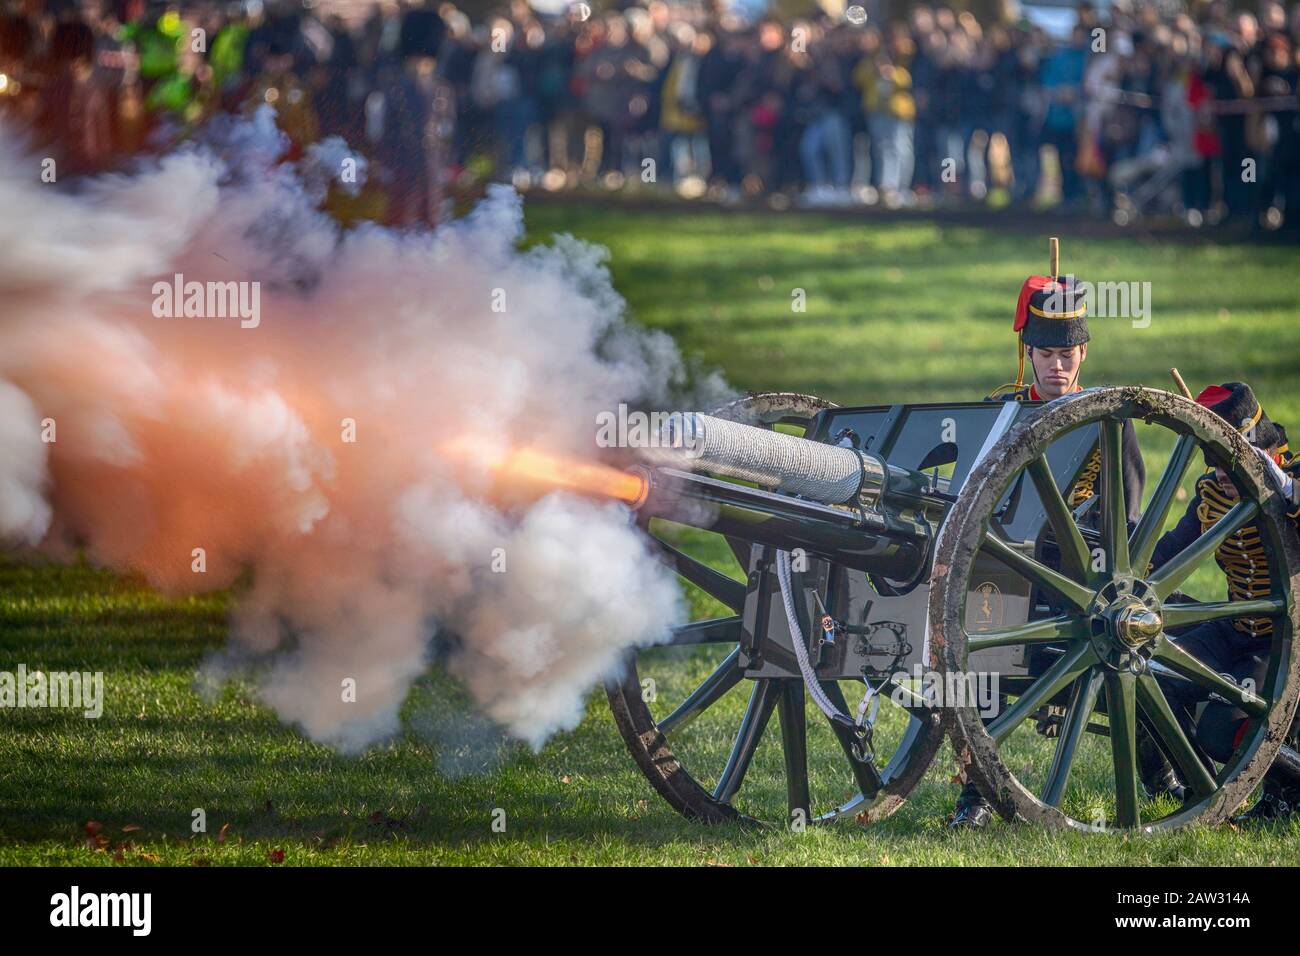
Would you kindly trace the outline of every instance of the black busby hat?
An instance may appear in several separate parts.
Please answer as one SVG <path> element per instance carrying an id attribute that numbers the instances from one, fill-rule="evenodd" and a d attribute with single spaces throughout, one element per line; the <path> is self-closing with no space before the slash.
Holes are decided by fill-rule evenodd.
<path id="1" fill-rule="evenodd" d="M 1090 338 L 1086 316 L 1085 292 L 1072 276 L 1031 276 L 1022 288 L 1015 326 L 1026 346 L 1048 348 L 1065 348 L 1086 343 Z"/>
<path id="2" fill-rule="evenodd" d="M 1265 450 L 1285 444 L 1285 433 L 1281 427 L 1268 418 L 1249 385 L 1241 382 L 1228 382 L 1221 385 L 1212 385 L 1205 388 L 1195 399 L 1197 403 L 1211 410 L 1240 432 L 1254 445 Z"/>
<path id="3" fill-rule="evenodd" d="M 1017 334 L 1019 363 L 1016 382 L 1008 387 L 1019 390 L 1024 382 L 1026 346 L 1045 348 L 1065 348 L 1087 343 L 1090 339 L 1086 318 L 1086 292 L 1073 277 L 1058 275 L 1059 245 L 1057 238 L 1049 240 L 1050 275 L 1032 275 L 1024 282 L 1018 299 L 1013 327 Z"/>

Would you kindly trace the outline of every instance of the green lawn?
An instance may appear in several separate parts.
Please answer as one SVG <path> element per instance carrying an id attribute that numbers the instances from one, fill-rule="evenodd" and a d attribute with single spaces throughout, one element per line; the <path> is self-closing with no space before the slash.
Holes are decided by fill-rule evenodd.
<path id="1" fill-rule="evenodd" d="M 601 693 L 593 693 L 584 723 L 534 754 L 467 718 L 459 690 L 434 673 L 408 702 L 403 736 L 359 758 L 341 757 L 284 727 L 236 685 L 207 700 L 194 685 L 197 666 L 225 640 L 226 596 L 166 602 L 134 582 L 80 566 L 34 568 L 0 563 L 0 669 L 103 670 L 109 694 L 101 720 L 53 710 L 0 711 L 0 864 L 265 864 L 282 856 L 285 864 L 591 863 L 756 864 L 1294 864 L 1300 861 L 1300 825 L 1252 834 L 1197 828 L 1158 837 L 1056 835 L 1001 823 L 980 834 L 950 834 L 942 823 L 954 795 L 952 758 L 942 751 L 926 781 L 898 814 L 869 830 L 848 824 L 794 834 L 780 829 L 702 828 L 682 820 L 654 794 L 624 751 Z M 529 210 L 530 230 L 539 240 L 563 230 L 610 246 L 615 280 L 639 322 L 671 332 L 687 353 L 721 369 L 738 389 L 801 390 L 846 403 L 975 399 L 1015 374 L 1010 312 L 1023 277 L 1044 267 L 1045 237 L 913 223 L 862 226 L 819 217 L 625 212 L 552 206 Z M 1095 321 L 1085 382 L 1141 382 L 1166 387 L 1168 366 L 1178 365 L 1194 390 L 1211 381 L 1250 380 L 1276 420 L 1300 421 L 1300 393 L 1292 371 L 1300 357 L 1300 249 L 1146 244 L 1134 239 L 1073 241 L 1066 236 L 1063 265 L 1085 279 L 1152 283 L 1151 325 L 1140 330 L 1121 319 Z M 720 768 L 745 699 L 740 687 L 683 734 L 679 755 L 691 766 Z M 717 651 L 656 650 L 648 659 L 665 710 L 708 672 Z M 741 791 L 748 810 L 779 816 L 784 804 L 780 739 L 772 728 Z M 847 795 L 847 776 L 834 743 L 810 710 L 812 783 L 820 807 Z M 1106 758 L 1096 746 L 1080 760 L 1080 778 L 1104 800 Z M 1026 768 L 1042 762 L 1046 743 L 1023 729 L 1010 752 Z M 1153 472 L 1168 445 L 1140 428 Z M 1222 583 L 1207 569 L 1195 578 L 1192 590 L 1217 595 Z M 791 291 L 806 290 L 807 312 L 791 312 Z M 206 812 L 207 833 L 191 832 L 194 809 Z M 495 810 L 504 811 L 505 832 L 493 831 Z M 696 613 L 710 610 L 696 593 Z"/>

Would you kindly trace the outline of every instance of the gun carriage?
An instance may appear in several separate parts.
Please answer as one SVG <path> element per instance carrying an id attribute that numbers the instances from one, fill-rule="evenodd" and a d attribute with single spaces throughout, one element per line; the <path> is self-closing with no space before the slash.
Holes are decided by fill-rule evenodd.
<path id="1" fill-rule="evenodd" d="M 666 562 L 730 613 L 677 628 L 669 647 L 638 650 L 607 690 L 615 721 L 637 764 L 659 794 L 685 816 L 707 822 L 775 818 L 772 793 L 746 799 L 745 779 L 774 713 L 783 751 L 786 820 L 875 822 L 895 811 L 922 779 L 946 736 L 951 739 L 958 772 L 973 778 L 1004 817 L 1088 830 L 1120 827 L 1145 831 L 1224 821 L 1251 792 L 1282 747 L 1300 692 L 1292 638 L 1300 619 L 1294 596 L 1300 577 L 1300 544 L 1259 463 L 1242 438 L 1206 409 L 1172 393 L 1140 387 L 1094 388 L 1047 404 L 1018 402 L 840 407 L 810 396 L 782 393 L 751 396 L 704 415 L 682 417 L 670 439 L 677 452 L 639 469 L 645 490 L 633 507 Z M 1251 689 L 1209 669 L 1170 640 L 1171 633 L 1207 620 L 1249 616 L 1274 620 L 1266 681 Z M 1150 557 L 1182 486 L 1204 453 L 1227 469 L 1240 492 L 1241 501 L 1194 545 L 1151 574 Z M 1178 589 L 1227 537 L 1251 522 L 1260 527 L 1274 592 L 1247 602 L 1193 601 Z M 1251 717 L 1230 760 L 1216 764 L 1169 708 L 1160 681 L 1192 681 L 1217 700 L 1235 703 Z M 1173 449 L 1136 527 L 1127 522 L 1122 488 L 1121 433 L 1128 418 L 1154 429 L 1152 445 Z M 678 700 L 646 692 L 643 678 L 664 655 L 705 645 L 717 666 Z M 1146 798 L 1139 778 L 1137 740 L 1152 739 L 1189 788 L 1186 802 Z M 716 535 L 739 566 L 739 577 L 724 574 L 672 542 L 674 524 Z M 701 720 L 741 683 L 750 689 L 743 715 L 731 727 Z M 823 718 L 837 746 L 834 761 L 808 748 L 809 734 Z M 1070 490 L 1085 467 L 1095 468 L 1096 493 L 1071 507 Z M 822 714 L 808 722 L 808 697 Z M 846 684 L 863 700 L 850 706 Z"/>

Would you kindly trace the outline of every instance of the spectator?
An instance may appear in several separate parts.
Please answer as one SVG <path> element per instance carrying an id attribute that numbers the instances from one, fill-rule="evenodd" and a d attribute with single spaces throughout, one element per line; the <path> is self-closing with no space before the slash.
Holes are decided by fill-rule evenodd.
<path id="1" fill-rule="evenodd" d="M 280 0 L 240 8 L 202 1 L 145 5 L 144 0 L 0 0 L 0 110 L 36 131 L 66 174 L 92 173 L 184 139 L 215 112 L 272 104 L 296 156 L 324 136 L 338 136 L 368 154 L 391 222 L 434 222 L 453 181 L 492 178 L 557 189 L 583 181 L 618 187 L 656 157 L 664 180 L 719 199 L 800 197 L 808 205 L 931 202 L 936 192 L 950 203 L 1052 201 L 1054 184 L 1039 177 L 1040 147 L 1050 144 L 1058 157 L 1060 198 L 1072 210 L 1088 199 L 1096 214 L 1160 204 L 1199 225 L 1225 215 L 1266 228 L 1300 232 L 1300 129 L 1297 125 L 1297 43 L 1300 39 L 1300 5 L 1261 0 L 1256 15 L 1214 0 L 1193 14 L 1166 11 L 1151 0 L 1078 9 L 1078 23 L 1063 44 L 1028 23 L 979 22 L 969 11 L 915 4 L 908 21 L 888 25 L 820 17 L 785 24 L 772 17 L 747 26 L 736 12 L 712 13 L 699 3 L 639 0 L 592 18 L 579 5 L 563 16 L 542 16 L 524 0 L 509 0 L 477 25 L 451 3 L 416 0 L 357 9 L 333 0 L 306 7 Z"/>
<path id="2" fill-rule="evenodd" d="M 670 171 L 671 181 L 677 183 L 689 176 L 704 177 L 707 173 L 707 140 L 705 136 L 706 125 L 699 97 L 699 75 L 701 59 L 707 54 L 711 40 L 707 33 L 697 33 L 687 24 L 677 33 L 676 48 L 667 70 L 661 93 L 660 123 L 663 139 L 660 154 L 662 168 Z"/>
<path id="3" fill-rule="evenodd" d="M 1067 207 L 1074 207 L 1080 199 L 1081 189 L 1078 171 L 1079 147 L 1078 139 L 1079 109 L 1086 63 L 1085 29 L 1081 23 L 1073 29 L 1070 43 L 1052 52 L 1042 63 L 1040 77 L 1047 108 L 1043 128 L 1043 142 L 1055 148 L 1060 169 L 1062 198 Z"/>

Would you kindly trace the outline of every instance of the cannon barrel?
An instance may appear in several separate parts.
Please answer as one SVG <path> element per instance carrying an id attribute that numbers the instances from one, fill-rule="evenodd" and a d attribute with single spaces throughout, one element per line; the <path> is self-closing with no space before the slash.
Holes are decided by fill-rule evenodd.
<path id="1" fill-rule="evenodd" d="M 671 417 L 663 429 L 659 462 L 676 466 L 688 464 L 691 468 L 752 482 L 761 487 L 831 505 L 851 503 L 877 509 L 885 498 L 897 504 L 923 505 L 931 495 L 929 480 L 924 474 L 890 465 L 878 456 L 851 448 L 812 440 L 699 413 L 688 413 Z"/>
<path id="2" fill-rule="evenodd" d="M 925 568 L 932 531 L 931 517 L 946 508 L 947 499 L 932 490 L 926 475 L 890 465 L 877 456 L 700 414 L 688 414 L 668 425 L 657 467 L 639 469 L 645 483 L 644 495 L 635 506 L 643 514 L 763 543 L 784 550 L 802 549 L 807 553 L 849 567 L 898 580 L 914 580 Z M 741 479 L 762 486 L 758 489 L 718 479 L 712 474 Z M 673 466 L 685 464 L 710 474 L 698 474 Z"/>
<path id="3" fill-rule="evenodd" d="M 645 517 L 655 517 L 711 531 L 755 541 L 783 550 L 803 549 L 809 555 L 897 580 L 911 580 L 919 574 L 929 554 L 930 526 L 923 520 L 902 515 L 836 507 L 666 467 L 642 471 L 646 491 L 634 508 Z"/>

